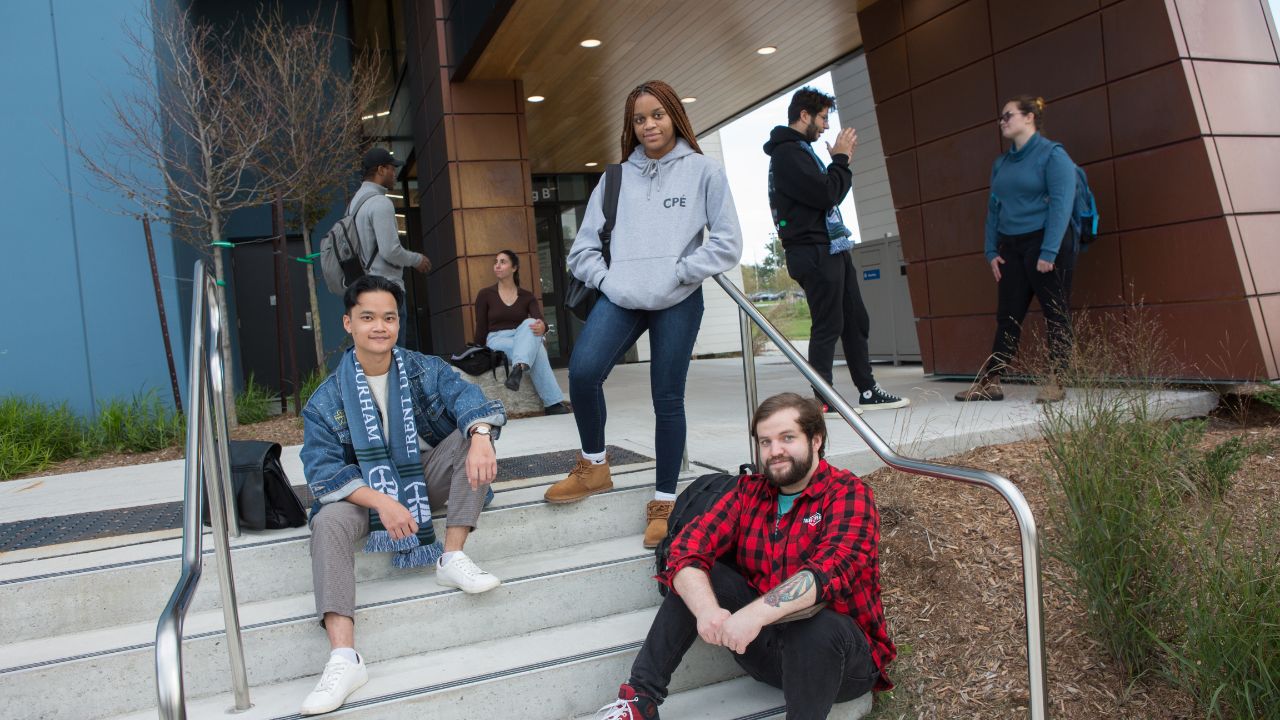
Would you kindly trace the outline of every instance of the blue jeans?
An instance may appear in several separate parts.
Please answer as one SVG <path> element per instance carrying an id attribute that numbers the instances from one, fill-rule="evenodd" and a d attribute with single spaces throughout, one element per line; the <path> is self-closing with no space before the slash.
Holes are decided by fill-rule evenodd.
<path id="1" fill-rule="evenodd" d="M 549 361 L 542 336 L 535 335 L 529 327 L 537 321 L 530 318 L 514 329 L 490 332 L 486 339 L 486 346 L 504 352 L 510 359 L 513 364 L 525 364 L 529 369 L 529 373 L 535 389 L 545 406 L 555 405 L 563 400 L 563 394 L 558 385 Z"/>
<path id="2" fill-rule="evenodd" d="M 570 393 L 583 451 L 589 453 L 604 452 L 606 412 L 603 384 L 610 371 L 643 333 L 649 330 L 651 353 L 650 371 L 652 402 L 656 420 L 655 433 L 657 491 L 675 493 L 686 441 L 685 388 L 688 368 L 704 310 L 703 295 L 700 287 L 681 303 L 660 311 L 629 310 L 616 306 L 603 294 L 598 300 L 574 348 L 569 367 Z"/>

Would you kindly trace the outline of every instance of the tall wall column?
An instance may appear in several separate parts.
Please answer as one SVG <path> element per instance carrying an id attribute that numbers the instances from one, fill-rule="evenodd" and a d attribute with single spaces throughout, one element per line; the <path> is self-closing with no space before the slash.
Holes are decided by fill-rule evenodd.
<path id="1" fill-rule="evenodd" d="M 427 278 L 433 347 L 437 353 L 453 352 L 474 339 L 474 301 L 477 291 L 493 283 L 492 257 L 503 248 L 513 250 L 521 257 L 521 285 L 539 295 L 539 277 L 522 84 L 515 80 L 452 82 L 452 67 L 447 47 L 452 2 L 405 2 L 408 66 L 419 189 L 419 205 L 424 246 L 434 268 Z"/>
<path id="2" fill-rule="evenodd" d="M 994 330 L 995 287 L 981 251 L 991 162 L 1003 149 L 995 119 L 1002 101 L 1016 94 L 1042 95 L 1047 101 L 1045 135 L 1062 143 L 1087 173 L 1100 205 L 1103 237 L 1079 259 L 1072 306 L 1091 308 L 1096 318 L 1140 317 L 1158 326 L 1170 355 L 1169 371 L 1180 377 L 1234 380 L 1277 377 L 1280 348 L 1280 204 L 1280 184 L 1272 180 L 1280 163 L 1280 74 L 1276 37 L 1264 0 L 1063 0 L 1041 3 L 1022 0 L 878 0 L 859 12 L 879 127 L 903 245 L 926 371 L 960 375 L 973 373 L 987 355 Z"/>

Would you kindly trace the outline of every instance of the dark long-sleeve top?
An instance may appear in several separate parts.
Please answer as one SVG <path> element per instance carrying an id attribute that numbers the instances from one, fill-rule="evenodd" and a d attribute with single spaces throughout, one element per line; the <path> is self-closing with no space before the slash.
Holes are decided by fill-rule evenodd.
<path id="1" fill-rule="evenodd" d="M 770 157 L 770 205 L 775 213 L 779 237 L 785 247 L 803 244 L 828 244 L 830 240 L 826 224 L 826 215 L 841 203 L 852 189 L 852 172 L 849 166 L 850 156 L 836 153 L 824 172 L 810 154 L 800 143 L 807 141 L 802 134 L 787 126 L 777 126 L 773 130 L 763 149 Z"/>
<path id="2" fill-rule="evenodd" d="M 504 303 L 499 294 L 497 284 L 478 291 L 475 304 L 475 343 L 485 345 L 488 334 L 495 331 L 515 329 L 527 318 L 542 320 L 543 316 L 539 303 L 531 292 L 523 288 L 517 288 L 517 300 L 511 306 Z"/>
<path id="3" fill-rule="evenodd" d="M 1076 189 L 1075 165 L 1061 145 L 1050 141 L 1037 132 L 1020 150 L 1011 148 L 994 162 L 991 178 L 991 190 L 985 228 L 985 253 L 988 263 L 997 256 L 997 234 L 1017 235 L 1044 230 L 1039 259 L 1054 263 L 1068 226 Z"/>

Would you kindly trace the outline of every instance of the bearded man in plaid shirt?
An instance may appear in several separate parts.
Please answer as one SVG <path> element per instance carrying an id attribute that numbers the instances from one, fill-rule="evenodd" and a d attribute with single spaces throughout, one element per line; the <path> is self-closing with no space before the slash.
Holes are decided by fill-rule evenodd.
<path id="1" fill-rule="evenodd" d="M 847 701 L 871 691 L 893 688 L 884 671 L 897 652 L 888 635 L 881 602 L 878 556 L 879 520 L 871 489 L 850 472 L 830 466 L 823 458 L 827 434 L 820 405 L 810 399 L 788 392 L 765 400 L 756 411 L 752 425 L 764 473 L 741 476 L 735 489 L 682 529 L 672 544 L 667 569 L 656 579 L 674 589 L 665 599 L 616 702 L 601 709 L 600 716 L 612 720 L 656 720 L 672 674 L 696 638 L 731 649 L 738 664 L 754 678 L 784 690 L 788 720 L 825 718 L 835 702 Z"/>

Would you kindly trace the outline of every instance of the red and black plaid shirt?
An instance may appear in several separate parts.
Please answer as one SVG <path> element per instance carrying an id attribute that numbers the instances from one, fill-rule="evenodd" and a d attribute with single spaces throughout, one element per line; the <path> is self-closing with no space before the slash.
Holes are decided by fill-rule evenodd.
<path id="1" fill-rule="evenodd" d="M 735 489 L 723 497 L 708 511 L 685 526 L 672 542 L 667 570 L 656 578 L 668 586 L 677 572 L 689 566 L 709 572 L 716 559 L 731 551 L 738 569 L 756 593 L 765 594 L 801 570 L 809 570 L 815 578 L 818 600 L 827 601 L 830 609 L 849 616 L 864 631 L 880 677 L 876 690 L 892 689 L 884 668 L 896 655 L 896 649 L 888 635 L 880 595 L 880 575 L 878 557 L 879 519 L 871 489 L 853 474 L 820 461 L 809 485 L 799 494 L 789 512 L 778 518 L 778 490 L 760 475 L 744 475 Z"/>

